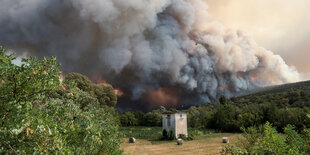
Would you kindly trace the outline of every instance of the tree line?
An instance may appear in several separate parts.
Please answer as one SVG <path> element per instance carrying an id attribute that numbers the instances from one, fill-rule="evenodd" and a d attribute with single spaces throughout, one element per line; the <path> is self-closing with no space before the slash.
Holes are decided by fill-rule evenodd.
<path id="1" fill-rule="evenodd" d="M 294 125 L 298 131 L 310 127 L 310 120 L 307 116 L 310 112 L 310 86 L 307 86 L 294 90 L 271 93 L 267 93 L 254 95 L 256 94 L 228 99 L 224 96 L 220 96 L 219 102 L 208 103 L 200 106 L 193 106 L 188 109 L 178 111 L 186 112 L 188 115 L 188 126 L 194 128 L 205 128 L 228 132 L 240 132 L 242 127 L 248 128 L 247 127 L 263 125 L 268 121 L 281 132 L 285 126 L 289 124 Z M 154 110 L 152 112 L 144 113 L 140 111 L 132 112 L 120 113 L 120 121 L 122 126 L 161 126 L 161 113 L 165 110 L 164 106 L 160 109 Z M 175 112 L 179 110 L 174 109 L 169 109 Z"/>

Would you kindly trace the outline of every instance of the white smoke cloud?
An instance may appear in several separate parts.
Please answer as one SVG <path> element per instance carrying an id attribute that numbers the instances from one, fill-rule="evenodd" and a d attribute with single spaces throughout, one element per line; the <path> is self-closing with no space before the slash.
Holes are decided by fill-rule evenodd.
<path id="1" fill-rule="evenodd" d="M 162 87 L 171 87 L 178 88 L 179 97 L 189 104 L 198 104 L 216 99 L 222 94 L 229 96 L 237 95 L 244 91 L 253 89 L 258 86 L 262 86 L 296 81 L 300 79 L 299 74 L 294 68 L 286 65 L 281 57 L 257 45 L 253 39 L 243 32 L 228 28 L 217 22 L 211 21 L 211 16 L 207 11 L 208 5 L 202 0 L 88 0 L 0 0 L 0 43 L 6 47 L 20 51 L 27 49 L 32 55 L 43 56 L 57 56 L 63 67 L 63 71 L 78 71 L 89 75 L 99 72 L 106 80 L 130 95 L 132 99 L 140 99 L 143 95 Z"/>
<path id="2" fill-rule="evenodd" d="M 310 2 L 309 0 L 300 0 L 296 1 L 288 0 L 215 0 L 205 0 L 209 5 L 209 11 L 212 15 L 213 19 L 219 21 L 225 25 L 244 30 L 251 34 L 259 44 L 277 54 L 281 55 L 287 64 L 292 64 L 302 73 L 310 73 L 310 67 L 308 59 L 310 55 L 310 47 L 309 43 L 310 35 L 310 17 L 308 13 Z M 310 77 L 306 78 L 310 80 Z"/>

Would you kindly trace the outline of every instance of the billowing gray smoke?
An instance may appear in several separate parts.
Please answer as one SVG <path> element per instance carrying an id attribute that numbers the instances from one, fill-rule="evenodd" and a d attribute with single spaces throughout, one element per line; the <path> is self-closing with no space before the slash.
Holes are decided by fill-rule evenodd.
<path id="1" fill-rule="evenodd" d="M 77 71 L 91 76 L 99 75 L 116 87 L 120 88 L 124 93 L 126 97 L 134 101 L 152 104 L 157 103 L 168 106 L 176 104 L 195 105 L 217 99 L 222 93 L 229 97 L 240 94 L 241 92 L 261 86 L 299 81 L 299 74 L 294 68 L 287 66 L 281 57 L 259 46 L 248 36 L 244 32 L 225 27 L 219 23 L 212 21 L 207 10 L 207 4 L 202 0 L 0 0 L 0 44 L 19 53 L 26 52 L 30 55 L 43 56 L 56 56 L 62 65 L 65 72 Z"/>

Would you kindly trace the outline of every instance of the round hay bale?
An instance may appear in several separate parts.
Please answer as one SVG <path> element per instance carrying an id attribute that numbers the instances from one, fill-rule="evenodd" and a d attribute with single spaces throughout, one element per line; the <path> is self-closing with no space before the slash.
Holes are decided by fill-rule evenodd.
<path id="1" fill-rule="evenodd" d="M 229 141 L 228 137 L 222 137 L 222 143 L 229 143 Z"/>
<path id="2" fill-rule="evenodd" d="M 129 143 L 135 143 L 136 141 L 137 140 L 133 137 L 130 137 L 129 139 Z"/>
<path id="3" fill-rule="evenodd" d="M 179 139 L 181 138 L 177 139 L 177 144 L 179 145 L 183 145 L 184 142 L 183 139 Z"/>

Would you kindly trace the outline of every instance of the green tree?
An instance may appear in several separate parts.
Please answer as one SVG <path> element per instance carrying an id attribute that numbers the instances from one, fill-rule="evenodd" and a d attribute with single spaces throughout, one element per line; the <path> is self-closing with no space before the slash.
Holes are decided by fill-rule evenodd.
<path id="1" fill-rule="evenodd" d="M 161 123 L 162 119 L 162 115 L 160 113 L 150 112 L 146 114 L 145 113 L 144 120 L 144 124 L 147 126 L 159 126 L 163 125 Z"/>
<path id="2" fill-rule="evenodd" d="M 103 106 L 115 106 L 117 102 L 117 98 L 113 88 L 111 85 L 102 83 L 100 84 L 95 84 L 90 81 L 87 77 L 81 74 L 77 73 L 70 73 L 66 76 L 65 81 L 65 83 L 68 84 L 74 83 L 76 86 L 77 87 L 82 90 L 89 93 L 89 94 L 98 99 L 99 103 Z"/>
<path id="3" fill-rule="evenodd" d="M 168 133 L 165 128 L 162 132 L 162 139 L 167 140 L 168 138 Z"/>
<path id="4" fill-rule="evenodd" d="M 87 93 L 76 88 L 67 88 L 60 83 L 58 65 L 54 57 L 48 59 L 38 60 L 32 57 L 27 59 L 23 59 L 21 65 L 15 65 L 12 61 L 16 58 L 12 55 L 8 55 L 4 49 L 0 48 L 0 123 L 0 154 L 74 154 L 78 153 L 83 154 L 98 154 L 102 153 L 111 154 L 120 154 L 123 152 L 119 149 L 120 143 L 120 139 L 117 125 L 112 115 L 99 106 L 98 100 Z"/>
<path id="5" fill-rule="evenodd" d="M 221 95 L 219 99 L 219 102 L 224 105 L 225 104 L 227 103 L 227 100 L 225 95 Z"/>
<path id="6" fill-rule="evenodd" d="M 138 125 L 138 121 L 135 117 L 135 115 L 131 112 L 127 112 L 123 114 L 121 114 L 120 119 L 122 126 L 134 126 Z"/>
<path id="7" fill-rule="evenodd" d="M 42 99 L 52 91 L 59 87 L 60 81 L 59 79 L 60 73 L 58 69 L 59 65 L 55 63 L 57 62 L 55 57 L 48 58 L 50 59 L 45 58 L 42 60 L 36 60 L 33 56 L 28 59 L 22 59 L 22 65 L 17 65 L 13 64 L 13 60 L 17 59 L 12 55 L 8 55 L 4 49 L 0 46 L 0 100 L 1 104 L 12 104 Z M 6 111 L 9 109 L 2 109 L 2 111 Z"/>

